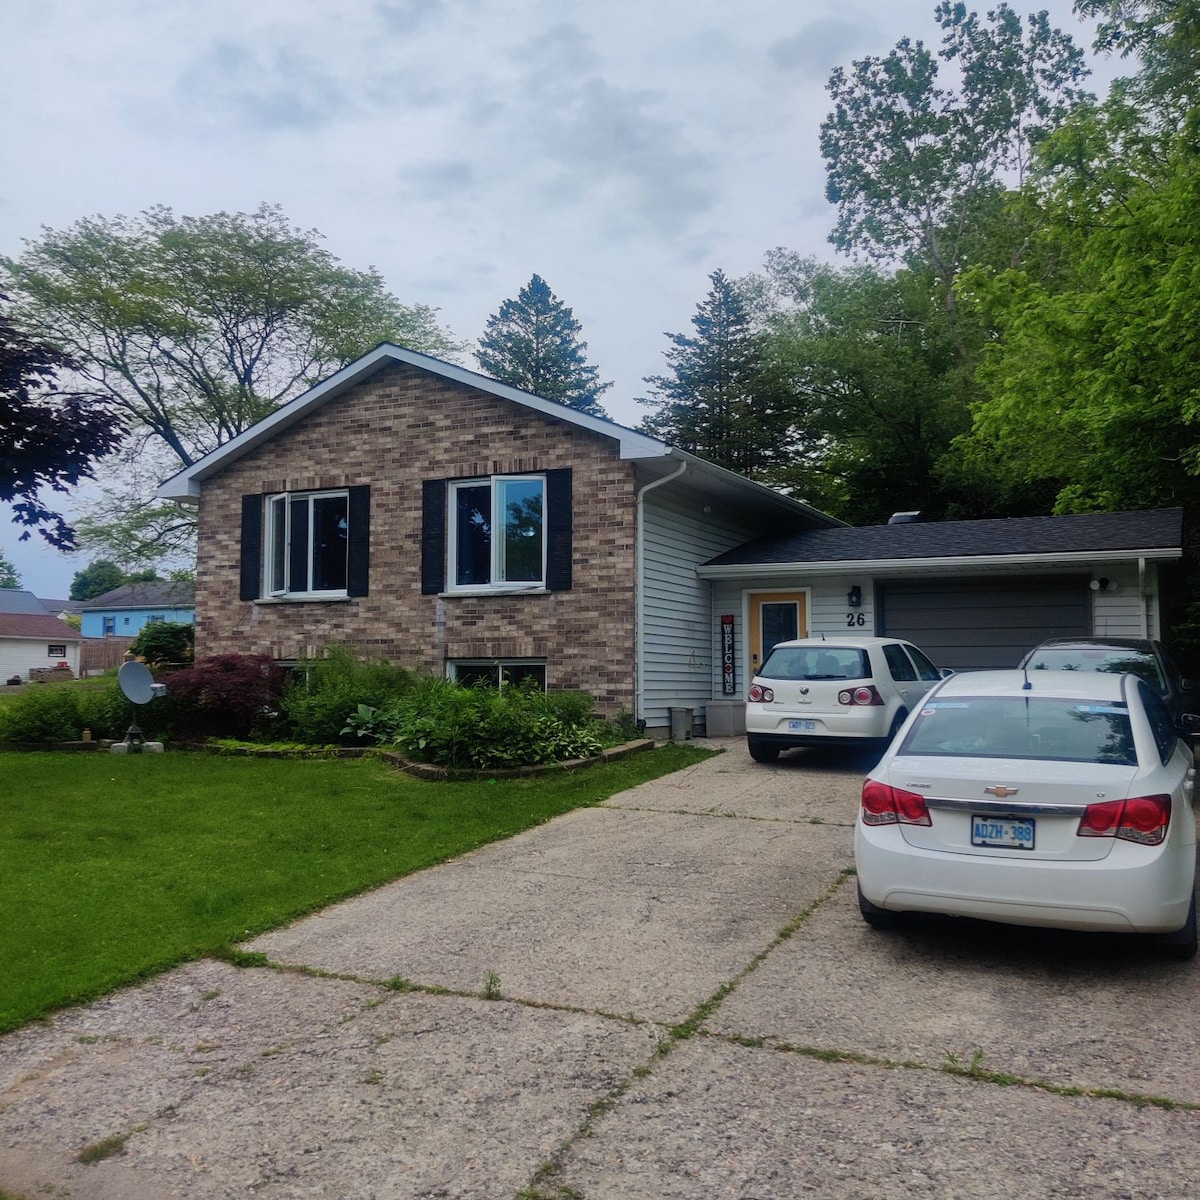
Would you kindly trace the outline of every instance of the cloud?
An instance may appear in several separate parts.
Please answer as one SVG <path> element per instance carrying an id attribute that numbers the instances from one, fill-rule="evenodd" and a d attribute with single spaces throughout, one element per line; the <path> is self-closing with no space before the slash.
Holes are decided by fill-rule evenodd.
<path id="1" fill-rule="evenodd" d="M 287 49 L 265 50 L 247 47 L 226 39 L 218 39 L 180 76 L 175 89 L 181 104 L 262 131 L 309 129 L 325 126 L 344 117 L 355 107 L 349 92 L 312 58 Z"/>
<path id="2" fill-rule="evenodd" d="M 785 73 L 824 83 L 835 65 L 848 61 L 856 51 L 864 50 L 878 41 L 875 23 L 850 9 L 846 16 L 829 16 L 808 22 L 796 34 L 776 41 L 768 49 L 769 58 Z"/>
<path id="3" fill-rule="evenodd" d="M 397 32 L 412 33 L 428 25 L 441 8 L 439 0 L 379 0 L 373 6 L 373 11 L 386 26 Z"/>

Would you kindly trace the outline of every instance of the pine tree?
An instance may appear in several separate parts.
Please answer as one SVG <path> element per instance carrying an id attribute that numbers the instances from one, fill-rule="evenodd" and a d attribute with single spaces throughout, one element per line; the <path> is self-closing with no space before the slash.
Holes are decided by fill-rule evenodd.
<path id="1" fill-rule="evenodd" d="M 515 300 L 505 300 L 496 314 L 489 317 L 475 356 L 482 370 L 497 380 L 595 416 L 606 416 L 598 398 L 613 385 L 598 382 L 598 368 L 585 363 L 586 342 L 579 341 L 580 323 L 574 319 L 572 309 L 559 300 L 540 276 L 534 274 Z"/>
<path id="2" fill-rule="evenodd" d="M 671 346 L 664 354 L 673 374 L 647 377 L 652 396 L 637 401 L 656 410 L 642 421 L 641 430 L 726 468 L 748 476 L 760 475 L 784 456 L 787 425 L 787 391 L 764 358 L 764 339 L 753 331 L 747 306 L 722 270 L 710 274 L 712 287 L 692 318 L 696 336 L 667 333 Z"/>

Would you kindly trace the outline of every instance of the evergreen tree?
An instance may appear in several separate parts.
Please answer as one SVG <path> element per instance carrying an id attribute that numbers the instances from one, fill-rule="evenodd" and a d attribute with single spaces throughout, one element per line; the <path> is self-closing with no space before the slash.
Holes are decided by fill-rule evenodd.
<path id="1" fill-rule="evenodd" d="M 0 589 L 21 589 L 21 579 L 14 566 L 6 557 L 2 549 L 0 549 Z"/>
<path id="2" fill-rule="evenodd" d="M 656 410 L 641 423 L 642 431 L 748 477 L 762 474 L 787 455 L 788 391 L 780 373 L 770 367 L 763 338 L 752 330 L 748 308 L 731 281 L 719 269 L 710 275 L 712 287 L 692 318 L 695 336 L 667 333 L 672 346 L 664 353 L 673 374 L 645 378 L 651 386 L 651 396 L 637 401 Z"/>
<path id="3" fill-rule="evenodd" d="M 489 317 L 475 356 L 482 370 L 497 380 L 595 416 L 606 416 L 598 398 L 613 385 L 598 382 L 598 368 L 585 363 L 586 342 L 579 341 L 580 323 L 574 319 L 572 309 L 559 300 L 540 276 L 534 274 L 515 300 L 505 300 L 496 314 Z"/>

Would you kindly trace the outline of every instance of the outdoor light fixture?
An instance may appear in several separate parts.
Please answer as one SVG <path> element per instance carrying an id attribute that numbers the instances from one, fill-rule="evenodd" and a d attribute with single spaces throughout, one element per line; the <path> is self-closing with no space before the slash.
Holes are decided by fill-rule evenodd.
<path id="1" fill-rule="evenodd" d="M 860 607 L 862 602 L 862 588 L 858 585 L 853 585 L 850 589 L 847 598 L 848 606 L 854 608 Z"/>
<path id="2" fill-rule="evenodd" d="M 1106 577 L 1101 578 L 1092 580 L 1090 585 L 1092 590 L 1104 592 L 1115 592 L 1119 589 L 1116 582 L 1111 580 Z"/>

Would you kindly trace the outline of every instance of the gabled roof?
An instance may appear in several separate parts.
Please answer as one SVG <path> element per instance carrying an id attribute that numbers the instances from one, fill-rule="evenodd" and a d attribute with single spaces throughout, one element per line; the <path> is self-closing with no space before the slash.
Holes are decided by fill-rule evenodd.
<path id="1" fill-rule="evenodd" d="M 192 608 L 195 603 L 195 585 L 189 582 L 163 581 L 152 581 L 122 585 L 82 603 L 82 612 L 102 610 L 157 608 Z"/>
<path id="2" fill-rule="evenodd" d="M 31 592 L 25 590 L 4 588 L 0 590 L 0 613 L 20 613 L 36 615 L 54 614 Z"/>
<path id="3" fill-rule="evenodd" d="M 687 463 L 687 476 L 694 482 L 697 477 L 723 491 L 734 490 L 758 506 L 807 519 L 822 526 L 842 523 L 806 504 L 647 435 L 604 418 L 588 415 L 561 403 L 529 393 L 460 366 L 386 342 L 287 403 L 211 453 L 164 482 L 156 491 L 159 498 L 195 502 L 203 482 L 322 406 L 392 364 L 406 364 L 490 394 L 617 441 L 621 459 L 636 460 L 648 481 L 670 475 L 680 463 Z"/>
<path id="4" fill-rule="evenodd" d="M 29 639 L 63 643 L 81 640 L 81 635 L 56 616 L 46 613 L 40 615 L 32 614 L 0 612 L 0 637 Z"/>
<path id="5" fill-rule="evenodd" d="M 1179 558 L 1182 552 L 1182 508 L 1149 511 L 961 521 L 915 522 L 852 528 L 816 529 L 748 543 L 713 558 L 699 569 L 707 577 L 738 574 L 748 568 L 800 566 L 810 569 L 860 564 L 882 567 L 934 563 L 940 566 L 991 563 L 1098 561 L 1139 558 Z"/>

